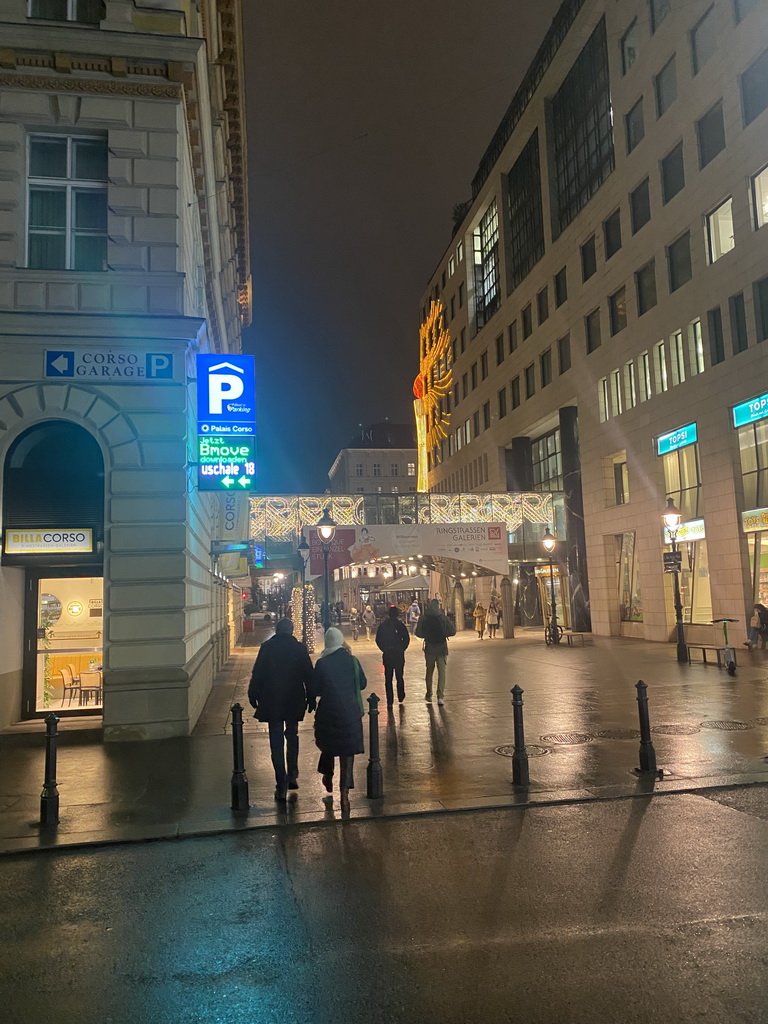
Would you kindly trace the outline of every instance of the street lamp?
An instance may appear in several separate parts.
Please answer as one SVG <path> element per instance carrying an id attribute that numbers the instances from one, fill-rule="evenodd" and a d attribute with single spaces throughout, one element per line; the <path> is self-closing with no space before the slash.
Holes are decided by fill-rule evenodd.
<path id="1" fill-rule="evenodd" d="M 551 605 L 550 620 L 548 630 L 551 645 L 560 643 L 560 631 L 557 620 L 555 588 L 554 583 L 553 562 L 552 555 L 557 542 L 548 527 L 542 539 L 542 543 L 549 557 L 549 570 Z"/>
<path id="2" fill-rule="evenodd" d="M 682 605 L 679 581 L 679 576 L 681 561 L 677 545 L 677 535 L 682 519 L 682 515 L 679 509 L 675 506 L 672 498 L 668 498 L 667 506 L 662 515 L 662 520 L 670 536 L 673 558 L 674 605 L 676 620 L 677 642 L 677 660 L 681 663 L 688 663 L 688 654 L 685 639 L 682 610 Z"/>
<path id="3" fill-rule="evenodd" d="M 301 540 L 298 546 L 297 552 L 300 558 L 301 584 L 302 618 L 302 641 L 306 646 L 307 640 L 306 603 L 306 571 L 307 565 L 310 555 L 310 548 L 305 539 L 302 532 Z"/>
<path id="4" fill-rule="evenodd" d="M 325 632 L 331 627 L 330 609 L 328 559 L 337 524 L 330 515 L 330 509 L 326 508 L 317 524 L 317 528 L 323 549 L 324 565 L 324 605 L 323 626 Z"/>

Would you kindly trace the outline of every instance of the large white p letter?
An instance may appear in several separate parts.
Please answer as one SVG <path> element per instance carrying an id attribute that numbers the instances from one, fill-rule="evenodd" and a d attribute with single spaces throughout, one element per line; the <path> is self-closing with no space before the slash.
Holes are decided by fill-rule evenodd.
<path id="1" fill-rule="evenodd" d="M 243 394 L 244 384 L 241 378 L 227 374 L 209 373 L 209 407 L 211 415 L 221 415 L 223 410 L 223 401 L 237 399 Z"/>

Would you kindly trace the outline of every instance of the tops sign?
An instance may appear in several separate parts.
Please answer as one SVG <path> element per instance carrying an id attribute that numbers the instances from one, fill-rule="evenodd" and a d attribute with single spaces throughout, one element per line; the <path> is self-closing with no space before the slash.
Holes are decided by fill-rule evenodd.
<path id="1" fill-rule="evenodd" d="M 6 554 L 66 553 L 79 552 L 93 552 L 92 528 L 84 529 L 60 530 L 53 529 L 45 530 L 7 530 L 4 539 L 4 550 Z"/>
<path id="2" fill-rule="evenodd" d="M 760 508 L 747 511 L 741 513 L 743 531 L 748 533 L 757 531 L 768 530 L 768 508 Z"/>
<path id="3" fill-rule="evenodd" d="M 694 422 L 669 433 L 662 435 L 657 438 L 657 455 L 661 456 L 677 450 L 686 446 L 697 442 L 697 424 Z"/>
<path id="4" fill-rule="evenodd" d="M 768 416 L 768 393 L 751 400 L 740 404 L 732 408 L 734 426 L 739 427 L 761 419 Z"/>
<path id="5" fill-rule="evenodd" d="M 254 357 L 246 355 L 222 355 L 198 354 L 197 359 L 197 369 L 198 419 L 199 433 L 250 434 L 255 433 L 255 380 Z"/>
<path id="6" fill-rule="evenodd" d="M 706 538 L 704 519 L 696 519 L 681 524 L 677 531 L 675 539 L 678 544 L 703 540 Z M 672 544 L 672 536 L 666 525 L 664 528 L 664 543 L 667 545 Z"/>

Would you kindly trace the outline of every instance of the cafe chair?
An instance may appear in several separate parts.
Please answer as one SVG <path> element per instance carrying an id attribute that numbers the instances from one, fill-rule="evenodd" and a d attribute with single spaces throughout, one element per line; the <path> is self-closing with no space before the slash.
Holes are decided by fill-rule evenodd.
<path id="1" fill-rule="evenodd" d="M 69 693 L 68 707 L 70 706 L 74 695 L 80 693 L 80 704 L 82 701 L 81 682 L 74 679 L 70 668 L 66 667 L 62 667 L 59 671 L 62 678 L 63 685 L 61 703 L 63 707 L 65 699 Z"/>
<path id="2" fill-rule="evenodd" d="M 88 705 L 93 698 L 95 704 L 100 704 L 102 701 L 102 676 L 101 672 L 94 670 L 89 671 L 81 671 L 80 676 L 80 705 Z"/>

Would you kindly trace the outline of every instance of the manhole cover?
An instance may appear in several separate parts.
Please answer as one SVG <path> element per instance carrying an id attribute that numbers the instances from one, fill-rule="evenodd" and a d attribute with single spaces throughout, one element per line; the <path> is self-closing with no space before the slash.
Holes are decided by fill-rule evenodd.
<path id="1" fill-rule="evenodd" d="M 689 725 L 682 725 L 673 724 L 669 725 L 662 725 L 656 726 L 651 729 L 652 733 L 667 735 L 691 735 L 696 734 L 700 731 L 697 726 Z"/>
<path id="2" fill-rule="evenodd" d="M 565 733 L 550 734 L 539 737 L 545 743 L 557 744 L 564 745 L 574 745 L 586 743 L 591 737 L 587 734 L 572 732 L 563 732 Z"/>
<path id="3" fill-rule="evenodd" d="M 529 756 L 542 756 L 551 752 L 549 748 L 538 745 L 526 745 L 526 751 Z M 496 753 L 509 758 L 513 757 L 514 751 L 514 745 L 504 745 L 494 749 Z"/>
<path id="4" fill-rule="evenodd" d="M 602 730 L 595 733 L 595 738 L 600 738 L 620 740 L 627 739 L 636 739 L 640 737 L 639 731 L 625 728 L 610 729 Z"/>
<path id="5" fill-rule="evenodd" d="M 700 722 L 701 728 L 708 729 L 712 729 L 724 731 L 741 731 L 749 729 L 750 725 L 741 721 L 719 720 Z"/>

